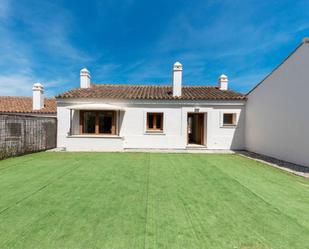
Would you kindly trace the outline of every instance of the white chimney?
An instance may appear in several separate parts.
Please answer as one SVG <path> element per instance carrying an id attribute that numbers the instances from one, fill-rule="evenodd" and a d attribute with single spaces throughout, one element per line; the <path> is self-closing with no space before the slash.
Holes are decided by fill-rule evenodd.
<path id="1" fill-rule="evenodd" d="M 32 90 L 33 92 L 33 110 L 39 110 L 43 108 L 44 108 L 44 88 L 42 84 L 40 83 L 35 83 L 33 86 Z"/>
<path id="2" fill-rule="evenodd" d="M 228 77 L 226 75 L 222 74 L 218 79 L 218 83 L 220 91 L 221 90 L 228 90 Z"/>
<path id="3" fill-rule="evenodd" d="M 176 97 L 180 97 L 182 94 L 182 64 L 178 62 L 176 62 L 173 67 L 173 96 Z"/>
<path id="4" fill-rule="evenodd" d="M 90 80 L 90 72 L 85 68 L 83 68 L 80 72 L 80 88 L 90 88 L 90 83 L 91 85 Z"/>

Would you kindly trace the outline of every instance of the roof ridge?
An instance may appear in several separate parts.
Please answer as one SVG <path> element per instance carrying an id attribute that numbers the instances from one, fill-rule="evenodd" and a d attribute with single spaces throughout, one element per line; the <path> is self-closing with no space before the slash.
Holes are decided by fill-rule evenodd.
<path id="1" fill-rule="evenodd" d="M 188 87 L 193 88 L 197 88 L 201 87 L 206 88 L 218 88 L 218 86 L 206 85 L 185 85 L 181 87 L 190 88 Z"/>
<path id="2" fill-rule="evenodd" d="M 0 98 L 27 98 L 31 99 L 34 97 L 30 96 L 0 96 Z M 57 98 L 53 97 L 45 97 L 44 99 L 46 100 L 55 99 Z"/>
<path id="3" fill-rule="evenodd" d="M 0 98 L 33 98 L 30 96 L 0 96 Z"/>
<path id="4" fill-rule="evenodd" d="M 128 83 L 130 84 L 124 83 L 92 83 L 91 87 L 92 86 L 98 87 L 103 86 L 120 86 L 137 87 L 172 87 L 172 84 L 142 84 L 136 83 L 138 84 Z M 214 88 L 218 88 L 218 86 L 212 85 L 204 85 L 200 84 L 202 85 L 185 85 L 181 86 L 186 88 L 189 87 L 201 87 Z"/>
<path id="5" fill-rule="evenodd" d="M 170 87 L 171 85 L 152 84 L 148 84 L 142 83 L 144 84 L 135 83 L 137 84 L 131 83 L 126 84 L 128 83 L 91 83 L 91 86 L 121 86 L 136 87 L 136 86 L 141 87 L 157 86 L 164 87 Z"/>

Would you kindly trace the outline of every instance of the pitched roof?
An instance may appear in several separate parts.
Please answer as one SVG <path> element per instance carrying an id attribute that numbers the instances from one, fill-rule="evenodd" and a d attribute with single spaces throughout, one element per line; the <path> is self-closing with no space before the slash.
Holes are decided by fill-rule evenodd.
<path id="1" fill-rule="evenodd" d="M 114 84 L 92 84 L 90 88 L 76 88 L 58 95 L 56 98 L 95 98 L 118 99 L 134 99 L 171 100 L 175 99 L 190 100 L 242 100 L 246 99 L 245 95 L 229 90 L 225 91 L 221 90 L 217 87 L 211 86 L 182 86 L 182 97 L 174 97 L 172 93 L 172 86 L 154 85 L 136 85 Z"/>
<path id="2" fill-rule="evenodd" d="M 51 98 L 45 99 L 44 106 L 45 107 L 39 110 L 33 110 L 32 107 L 32 97 L 27 97 L 5 96 L 1 96 L 0 99 L 0 113 L 22 113 L 49 114 L 56 114 L 57 110 L 56 100 L 55 98 Z"/>

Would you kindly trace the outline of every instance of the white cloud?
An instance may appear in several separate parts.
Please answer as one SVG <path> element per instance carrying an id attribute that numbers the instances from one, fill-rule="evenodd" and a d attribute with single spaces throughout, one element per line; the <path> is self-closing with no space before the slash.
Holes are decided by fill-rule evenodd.
<path id="1" fill-rule="evenodd" d="M 67 80 L 66 78 L 46 79 L 42 78 L 40 79 L 33 77 L 29 75 L 17 74 L 11 75 L 0 75 L 0 96 L 32 96 L 32 87 L 34 83 L 39 82 L 43 84 L 44 88 L 45 95 L 48 97 L 52 97 L 58 94 L 60 88 L 67 90 L 65 85 L 63 85 Z"/>
<path id="2" fill-rule="evenodd" d="M 52 56 L 59 56 L 65 59 L 82 61 L 83 62 L 91 60 L 91 57 L 80 49 L 75 47 L 69 37 L 74 26 L 74 19 L 69 10 L 61 7 L 52 2 L 42 1 L 38 1 L 33 8 L 29 9 L 26 8 L 18 18 L 25 24 L 29 33 L 33 38 L 32 45 L 35 50 L 35 46 L 42 49 L 45 53 L 49 53 Z M 53 15 L 45 15 L 47 9 Z M 40 9 L 46 10 L 41 12 Z"/>
<path id="3" fill-rule="evenodd" d="M 257 85 L 263 79 L 268 75 L 271 69 L 268 70 L 264 69 L 263 70 L 259 70 L 247 72 L 242 73 L 240 76 L 237 76 L 233 78 L 230 78 L 230 82 L 229 83 L 231 88 L 242 92 L 245 93 L 246 93 L 250 90 L 251 90 L 253 85 Z"/>
<path id="4" fill-rule="evenodd" d="M 31 94 L 31 90 L 33 82 L 32 78 L 26 75 L 1 75 L 0 78 L 0 88 L 1 90 L 0 95 L 6 96 L 17 95 L 23 95 L 28 96 Z"/>
<path id="5" fill-rule="evenodd" d="M 0 65 L 2 72 L 0 79 L 0 95 L 31 95 L 32 83 L 39 81 L 45 85 L 46 93 L 50 96 L 59 93 L 59 90 L 67 88 L 64 84 L 75 78 L 70 67 L 75 63 L 82 64 L 86 64 L 93 60 L 91 56 L 74 46 L 70 40 L 69 36 L 73 21 L 69 11 L 62 8 L 50 2 L 42 1 L 36 1 L 29 9 L 29 6 L 23 6 L 24 2 L 13 3 L 8 0 L 0 0 L 0 52 L 1 56 Z M 15 29 L 10 26 L 17 21 L 23 25 L 23 29 Z M 59 61 L 65 65 L 60 71 L 58 65 L 53 66 L 52 62 L 56 63 Z M 52 15 L 45 15 L 47 9 Z M 40 62 L 40 60 L 46 60 L 47 57 L 49 61 Z"/>
<path id="6" fill-rule="evenodd" d="M 10 15 L 9 0 L 0 0 L 0 21 L 3 20 L 7 19 L 9 16 Z"/>

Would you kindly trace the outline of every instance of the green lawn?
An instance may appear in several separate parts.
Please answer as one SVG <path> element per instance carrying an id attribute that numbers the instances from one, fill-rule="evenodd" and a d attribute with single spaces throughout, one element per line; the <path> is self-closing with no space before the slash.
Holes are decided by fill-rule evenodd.
<path id="1" fill-rule="evenodd" d="M 56 248 L 67 249 L 90 248 L 127 249 L 150 248 L 184 248 L 193 249 L 208 248 L 212 249 L 221 248 L 275 248 L 302 249 L 309 248 L 309 181 L 263 164 L 237 155 L 195 154 L 117 153 L 39 153 L 0 161 L 0 248 L 29 248 L 33 249 Z"/>

